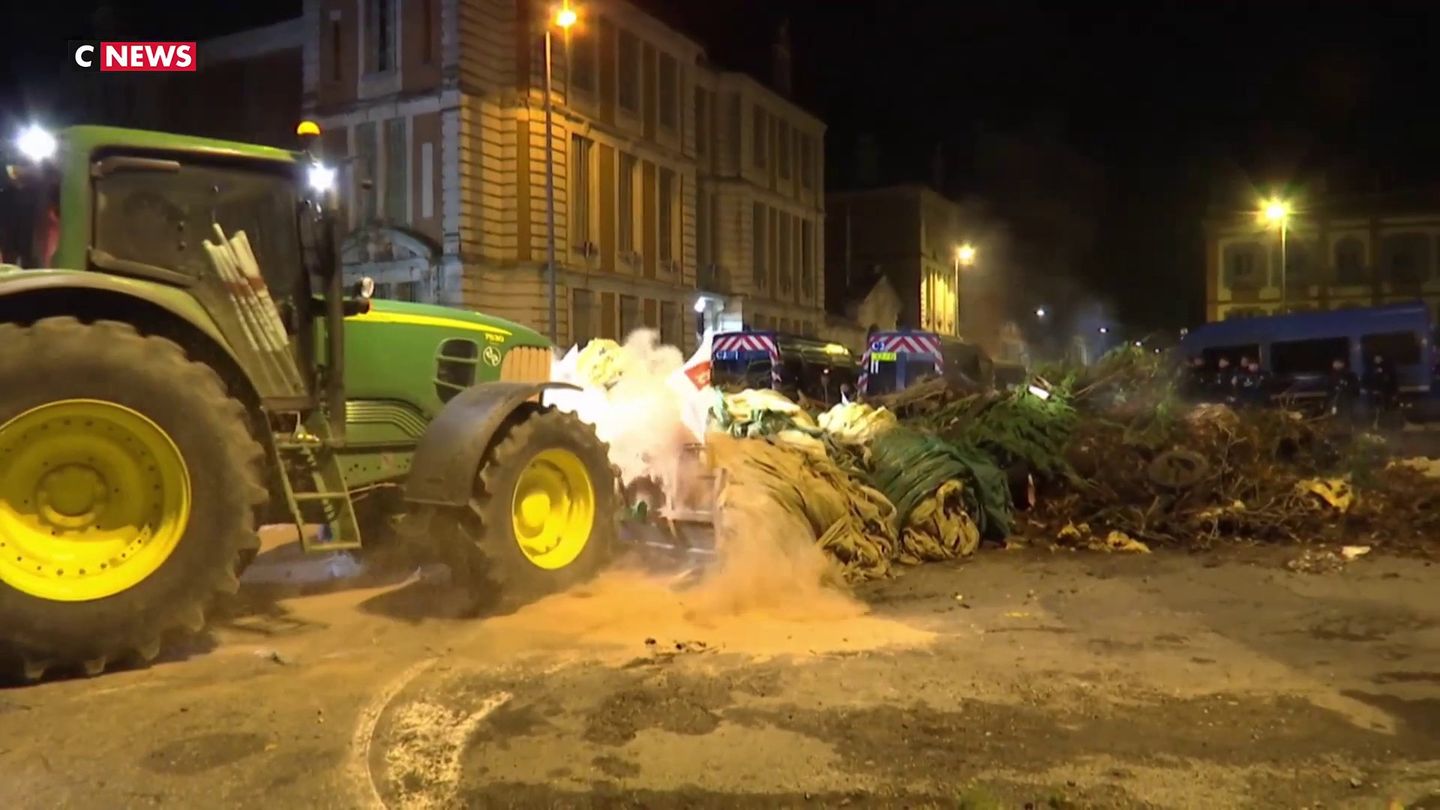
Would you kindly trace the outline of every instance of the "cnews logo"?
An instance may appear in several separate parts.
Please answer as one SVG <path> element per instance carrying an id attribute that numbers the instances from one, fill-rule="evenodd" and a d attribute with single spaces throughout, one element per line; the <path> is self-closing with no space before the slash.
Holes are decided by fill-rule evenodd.
<path id="1" fill-rule="evenodd" d="M 191 72 L 196 70 L 196 42 L 115 42 L 75 41 L 70 43 L 70 52 L 74 69 L 91 71 L 112 72 Z"/>

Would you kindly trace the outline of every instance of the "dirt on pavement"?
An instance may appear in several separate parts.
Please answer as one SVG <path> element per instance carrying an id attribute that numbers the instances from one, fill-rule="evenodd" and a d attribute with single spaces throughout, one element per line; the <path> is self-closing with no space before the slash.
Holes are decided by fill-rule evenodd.
<path id="1" fill-rule="evenodd" d="M 1365 556 L 1328 575 L 1293 572 L 1282 565 L 1294 551 L 1231 552 L 1218 556 L 989 552 L 962 564 L 911 568 L 899 579 L 876 583 L 814 615 L 756 607 L 729 614 L 652 575 L 620 572 L 500 618 L 464 619 L 442 578 L 432 576 L 267 601 L 265 588 L 249 587 L 249 608 L 207 641 L 151 668 L 0 691 L 0 766 L 10 807 L 799 807 L 1387 807 L 1440 807 L 1440 604 L 1433 596 L 1437 569 L 1421 561 Z"/>

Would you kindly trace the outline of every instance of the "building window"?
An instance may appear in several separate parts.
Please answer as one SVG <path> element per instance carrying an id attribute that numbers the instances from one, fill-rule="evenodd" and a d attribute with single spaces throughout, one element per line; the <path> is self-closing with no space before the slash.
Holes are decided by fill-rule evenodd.
<path id="1" fill-rule="evenodd" d="M 1385 274 L 1385 280 L 1395 285 L 1412 285 L 1421 284 L 1429 278 L 1430 250 L 1430 241 L 1425 235 L 1418 233 L 1403 233 L 1385 236 L 1381 242 L 1382 267 Z"/>
<path id="2" fill-rule="evenodd" d="M 752 160 L 754 167 L 764 169 L 767 164 L 767 151 L 769 131 L 768 117 L 763 109 L 759 105 L 755 105 L 752 111 Z"/>
<path id="3" fill-rule="evenodd" d="M 434 30 L 435 0 L 421 0 L 421 63 L 428 65 L 434 63 Z"/>
<path id="4" fill-rule="evenodd" d="M 778 232 L 777 246 L 778 256 L 777 269 L 779 277 L 779 287 L 782 294 L 788 294 L 792 291 L 793 281 L 793 254 L 791 249 L 792 243 L 792 219 L 790 214 L 780 211 L 777 222 Z"/>
<path id="5" fill-rule="evenodd" d="M 576 288 L 571 290 L 571 332 L 572 344 L 583 345 L 595 337 L 593 315 L 594 294 L 589 290 Z"/>
<path id="6" fill-rule="evenodd" d="M 406 118 L 395 118 L 387 121 L 385 125 L 385 217 L 391 222 L 408 224 L 409 219 L 408 204 L 409 195 L 408 176 L 408 148 L 406 130 Z"/>
<path id="7" fill-rule="evenodd" d="M 330 22 L 330 63 L 330 80 L 339 80 L 342 69 L 342 41 L 340 11 L 331 11 Z"/>
<path id="8" fill-rule="evenodd" d="M 812 189 L 814 185 L 814 165 L 812 151 L 812 138 L 806 134 L 801 134 L 798 140 L 798 155 L 799 171 L 801 186 L 806 189 Z"/>
<path id="9" fill-rule="evenodd" d="M 376 218 L 377 194 L 376 183 L 377 179 L 377 147 L 376 124 L 372 122 L 365 122 L 357 125 L 355 129 L 355 166 L 357 170 L 354 185 L 354 191 L 356 195 L 356 211 L 360 225 L 367 224 Z"/>
<path id="10" fill-rule="evenodd" d="M 662 301 L 660 305 L 660 335 L 662 344 L 680 347 L 682 330 L 679 308 L 674 302 Z"/>
<path id="11" fill-rule="evenodd" d="M 788 180 L 791 176 L 790 154 L 791 148 L 791 131 L 789 125 L 782 121 L 777 123 L 776 153 L 778 170 L 780 178 Z"/>
<path id="12" fill-rule="evenodd" d="M 1297 285 L 1305 285 L 1312 282 L 1312 266 L 1310 245 L 1297 239 L 1292 239 L 1287 244 L 1284 253 L 1285 271 L 1284 278 L 1286 288 L 1292 288 Z M 1275 246 L 1274 266 L 1279 267 L 1281 259 L 1279 244 Z M 1280 279 L 1276 279 L 1277 285 Z"/>
<path id="13" fill-rule="evenodd" d="M 767 254 L 766 268 L 772 274 L 779 267 L 778 242 L 778 225 L 779 213 L 777 209 L 768 208 L 768 229 L 766 234 Z"/>
<path id="14" fill-rule="evenodd" d="M 620 330 L 621 339 L 628 338 L 631 333 L 640 327 L 640 307 L 639 300 L 636 296 L 622 295 L 620 299 Z"/>
<path id="15" fill-rule="evenodd" d="M 619 54 L 618 63 L 618 102 L 620 107 L 632 112 L 638 112 L 640 105 L 640 47 L 638 39 L 632 32 L 622 30 L 619 34 L 618 47 Z"/>
<path id="16" fill-rule="evenodd" d="M 597 88 L 597 71 L 599 38 L 597 26 L 590 26 L 587 31 L 576 34 L 571 44 L 572 63 L 571 70 L 571 81 L 576 88 L 586 92 L 594 93 Z"/>
<path id="17" fill-rule="evenodd" d="M 611 292 L 601 292 L 600 297 L 600 332 L 599 337 L 613 340 L 618 338 L 616 323 L 616 307 L 615 294 Z"/>
<path id="18" fill-rule="evenodd" d="M 421 218 L 430 219 L 434 214 L 434 144 L 427 142 L 421 146 Z"/>
<path id="19" fill-rule="evenodd" d="M 366 10 L 365 27 L 367 43 L 367 59 L 369 71 L 376 73 L 390 71 L 395 67 L 396 19 L 396 0 L 366 0 Z"/>
<path id="20" fill-rule="evenodd" d="M 813 296 L 815 292 L 815 243 L 814 224 L 807 220 L 801 220 L 801 291 L 808 298 Z"/>
<path id="21" fill-rule="evenodd" d="M 569 200 L 571 208 L 571 236 L 570 241 L 572 250 L 581 250 L 592 241 L 591 219 L 592 179 L 592 159 L 593 143 L 590 139 L 577 135 L 572 135 L 571 144 L 571 182 L 569 192 Z"/>
<path id="22" fill-rule="evenodd" d="M 676 177 L 674 172 L 668 169 L 660 168 L 658 180 L 658 220 L 659 260 L 666 265 L 674 260 L 676 253 L 675 247 L 676 235 L 674 208 L 676 193 Z"/>
<path id="23" fill-rule="evenodd" d="M 696 232 L 697 262 L 699 267 L 703 268 L 713 263 L 712 250 L 712 234 L 710 230 L 710 209 L 711 203 L 708 191 L 702 186 L 697 189 L 696 202 Z"/>
<path id="24" fill-rule="evenodd" d="M 742 146 L 741 141 L 742 128 L 741 115 L 741 102 L 738 94 L 734 94 L 729 97 L 727 130 L 729 159 L 734 171 L 739 171 L 741 167 Z"/>
<path id="25" fill-rule="evenodd" d="M 752 206 L 752 256 L 753 280 L 756 287 L 762 290 L 768 286 L 767 261 L 767 217 L 766 206 L 755 202 Z"/>
<path id="26" fill-rule="evenodd" d="M 694 116 L 695 152 L 697 156 L 705 156 L 708 152 L 710 134 L 709 93 L 704 87 L 696 86 L 694 94 Z"/>
<path id="27" fill-rule="evenodd" d="M 635 175 L 638 170 L 637 159 L 630 155 L 621 153 L 619 161 L 617 183 L 618 190 L 617 209 L 617 246 L 620 253 L 633 253 L 635 249 L 634 235 L 635 211 Z"/>
<path id="28" fill-rule="evenodd" d="M 1336 283 L 1342 285 L 1362 285 L 1366 283 L 1364 261 L 1364 246 L 1361 240 L 1355 237 L 1345 237 L 1338 241 L 1335 248 L 1335 267 Z"/>
<path id="29" fill-rule="evenodd" d="M 1263 273 L 1260 260 L 1263 255 L 1260 245 L 1253 241 L 1225 246 L 1224 251 L 1224 268 L 1226 285 L 1232 288 L 1257 289 L 1263 285 Z"/>
<path id="30" fill-rule="evenodd" d="M 659 56 L 658 79 L 658 117 L 660 125 L 673 130 L 678 127 L 678 67 L 676 59 L 671 55 L 663 53 Z"/>

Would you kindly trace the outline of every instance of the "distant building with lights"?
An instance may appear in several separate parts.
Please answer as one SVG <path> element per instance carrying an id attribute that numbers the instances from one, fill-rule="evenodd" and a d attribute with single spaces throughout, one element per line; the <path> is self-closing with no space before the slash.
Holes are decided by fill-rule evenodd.
<path id="1" fill-rule="evenodd" d="M 1276 224 L 1254 211 L 1239 211 L 1213 215 L 1206 223 L 1206 318 L 1210 321 L 1283 312 L 1359 307 L 1423 299 L 1440 315 L 1440 191 L 1408 192 L 1318 196 L 1294 203 L 1285 223 L 1285 272 L 1281 272 L 1281 235 Z"/>
<path id="2" fill-rule="evenodd" d="M 824 323 L 824 124 L 781 94 L 789 79 L 778 73 L 776 87 L 708 65 L 701 45 L 623 0 L 575 1 L 579 23 L 554 41 L 552 99 L 558 338 L 561 343 L 622 336 L 641 326 L 656 328 L 667 342 L 693 347 L 698 327 L 765 327 L 815 335 Z M 352 156 L 339 174 L 352 216 L 344 256 L 347 275 L 373 277 L 382 295 L 479 309 L 544 329 L 548 321 L 544 31 L 554 4 L 526 0 L 305 0 L 304 107 L 321 124 L 330 153 Z"/>
<path id="3" fill-rule="evenodd" d="M 987 253 L 985 243 L 970 247 L 970 241 L 989 226 L 977 211 L 967 209 L 930 188 L 916 183 L 834 192 L 827 195 L 825 240 L 827 304 L 831 310 L 859 320 L 862 327 L 882 329 L 909 328 L 962 337 L 984 346 L 993 356 L 1008 358 L 1017 355 L 1015 327 L 996 293 L 995 255 Z M 882 280 L 896 300 L 895 312 L 877 321 L 873 290 Z"/>

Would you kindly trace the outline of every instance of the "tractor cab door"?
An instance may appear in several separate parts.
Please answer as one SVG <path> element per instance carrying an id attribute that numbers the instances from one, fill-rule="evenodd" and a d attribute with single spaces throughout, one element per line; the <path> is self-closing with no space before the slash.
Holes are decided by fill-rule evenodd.
<path id="1" fill-rule="evenodd" d="M 311 398 L 314 376 L 301 369 L 310 367 L 313 343 L 310 266 L 301 244 L 302 205 L 294 165 L 276 160 L 219 161 L 180 154 L 102 154 L 93 162 L 93 241 L 88 258 L 95 269 L 188 287 L 221 328 L 232 347 L 262 389 L 262 397 L 298 401 Z M 241 257 L 241 263 L 227 262 L 220 254 Z"/>

